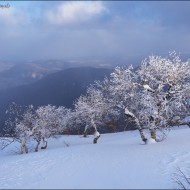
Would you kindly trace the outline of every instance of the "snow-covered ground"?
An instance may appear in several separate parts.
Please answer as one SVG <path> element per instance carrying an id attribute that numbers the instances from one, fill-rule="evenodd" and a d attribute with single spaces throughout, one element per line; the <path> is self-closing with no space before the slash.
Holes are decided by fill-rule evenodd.
<path id="1" fill-rule="evenodd" d="M 141 142 L 138 131 L 133 131 L 101 135 L 98 144 L 92 144 L 93 136 L 86 138 L 79 136 L 64 136 L 57 139 L 50 139 L 47 150 L 41 150 L 37 153 L 31 152 L 28 154 L 19 155 L 15 153 L 15 144 L 13 144 L 6 149 L 0 152 L 0 189 L 11 188 L 24 189 L 28 188 L 32 189 L 36 188 L 53 189 L 61 188 L 94 189 L 120 189 L 124 188 L 137 189 L 171 189 L 179 187 L 172 181 L 172 173 L 176 171 L 176 166 L 184 167 L 188 166 L 190 162 L 190 128 L 177 128 L 170 132 L 168 138 L 162 142 L 145 145 Z"/>

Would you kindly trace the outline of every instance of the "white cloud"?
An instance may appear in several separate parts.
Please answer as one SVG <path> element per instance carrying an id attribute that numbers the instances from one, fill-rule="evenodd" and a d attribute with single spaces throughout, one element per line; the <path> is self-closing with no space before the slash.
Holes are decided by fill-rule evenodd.
<path id="1" fill-rule="evenodd" d="M 8 8 L 0 10 L 0 23 L 7 26 L 17 26 L 22 23 L 24 22 L 24 18 L 22 14 L 17 11 L 13 7 L 9 7 L 11 8 Z"/>
<path id="2" fill-rule="evenodd" d="M 84 22 L 89 20 L 93 17 L 101 14 L 107 10 L 100 1 L 91 2 L 87 1 L 86 2 L 82 1 L 74 1 L 72 2 L 67 2 L 60 5 L 54 10 L 50 10 L 45 13 L 47 18 L 50 23 L 54 24 L 58 24 L 58 25 L 74 23 L 79 22 Z"/>

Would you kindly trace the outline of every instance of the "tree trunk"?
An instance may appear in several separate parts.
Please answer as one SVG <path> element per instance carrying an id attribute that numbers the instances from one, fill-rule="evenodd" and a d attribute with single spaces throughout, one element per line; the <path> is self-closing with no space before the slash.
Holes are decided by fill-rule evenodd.
<path id="1" fill-rule="evenodd" d="M 23 154 L 25 145 L 23 144 L 21 144 L 21 147 L 20 154 Z"/>
<path id="2" fill-rule="evenodd" d="M 93 141 L 93 144 L 97 144 L 97 140 L 100 138 L 100 134 L 99 136 L 95 137 Z"/>
<path id="3" fill-rule="evenodd" d="M 44 147 L 43 145 L 41 148 L 42 149 L 46 149 L 47 147 L 47 139 L 43 138 Z"/>
<path id="4" fill-rule="evenodd" d="M 35 148 L 35 152 L 38 152 L 38 148 L 40 143 L 40 141 L 37 141 L 37 144 Z"/>
<path id="5" fill-rule="evenodd" d="M 143 131 L 142 127 L 141 127 L 138 119 L 136 118 L 135 117 L 135 121 L 138 127 L 138 128 L 142 141 L 145 142 L 146 145 L 147 139 L 144 134 Z"/>
<path id="6" fill-rule="evenodd" d="M 155 140 L 156 142 L 156 129 L 152 128 L 154 129 L 150 129 L 151 138 Z"/>
<path id="7" fill-rule="evenodd" d="M 26 153 L 28 153 L 28 149 L 25 142 L 22 142 L 21 147 L 20 154 L 23 154 L 24 150 L 25 150 Z"/>
<path id="8" fill-rule="evenodd" d="M 28 149 L 26 145 L 25 146 L 25 152 L 28 153 Z"/>
<path id="9" fill-rule="evenodd" d="M 87 137 L 87 132 L 88 126 L 85 126 L 85 131 L 84 129 L 83 137 Z"/>
<path id="10" fill-rule="evenodd" d="M 127 112 L 125 111 L 125 115 L 135 121 L 136 124 L 138 128 L 142 141 L 145 142 L 146 145 L 147 139 L 144 134 L 143 131 L 142 127 L 141 126 L 137 117 L 127 109 L 124 109 L 128 111 Z"/>
<path id="11" fill-rule="evenodd" d="M 97 142 L 100 137 L 100 135 L 98 131 L 97 132 L 97 127 L 93 119 L 91 119 L 91 122 L 95 130 L 95 135 L 94 133 L 95 137 L 93 141 L 93 144 L 97 144 Z"/>
<path id="12" fill-rule="evenodd" d="M 145 142 L 146 145 L 147 139 L 148 138 L 145 138 L 143 131 L 144 130 L 140 127 L 138 128 L 142 141 Z"/>

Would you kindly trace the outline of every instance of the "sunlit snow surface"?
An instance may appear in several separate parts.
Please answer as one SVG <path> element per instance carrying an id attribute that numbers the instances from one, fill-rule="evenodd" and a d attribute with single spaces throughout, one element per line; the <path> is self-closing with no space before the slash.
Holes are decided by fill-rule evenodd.
<path id="1" fill-rule="evenodd" d="M 97 144 L 92 144 L 93 140 L 93 135 L 86 138 L 79 136 L 63 136 L 57 139 L 50 139 L 47 150 L 41 150 L 37 153 L 31 152 L 28 154 L 18 155 L 13 151 L 18 151 L 15 144 L 13 144 L 3 151 L 0 151 L 0 189 L 11 188 L 19 189 L 24 188 L 36 189 L 40 188 L 47 189 L 67 188 L 78 189 L 82 188 L 105 189 L 123 189 L 132 188 L 145 189 L 171 189 L 179 187 L 172 181 L 172 173 L 176 171 L 176 166 L 185 167 L 190 165 L 190 128 L 177 128 L 169 133 L 168 137 L 165 141 L 157 143 L 151 143 L 144 145 L 141 141 L 138 131 L 133 131 L 110 134 L 102 134 Z"/>

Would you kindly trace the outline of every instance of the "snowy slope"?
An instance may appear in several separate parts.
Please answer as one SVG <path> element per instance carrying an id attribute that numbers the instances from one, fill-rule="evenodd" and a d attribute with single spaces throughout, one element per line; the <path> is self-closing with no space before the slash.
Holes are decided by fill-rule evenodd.
<path id="1" fill-rule="evenodd" d="M 171 131 L 167 139 L 163 142 L 145 145 L 141 141 L 138 131 L 133 131 L 102 135 L 97 145 L 92 144 L 93 137 L 83 138 L 79 136 L 64 136 L 57 139 L 50 139 L 48 150 L 41 150 L 37 153 L 32 152 L 28 154 L 18 155 L 13 152 L 16 145 L 12 145 L 5 150 L 0 152 L 0 188 L 15 188 L 19 189 L 24 188 L 45 188 L 62 188 L 78 188 L 92 188 L 115 189 L 128 188 L 132 189 L 136 188 L 162 189 L 168 189 L 177 188 L 176 184 L 171 181 L 172 173 L 176 171 L 175 167 L 180 166 L 187 166 L 190 161 L 190 128 L 177 129 Z"/>

